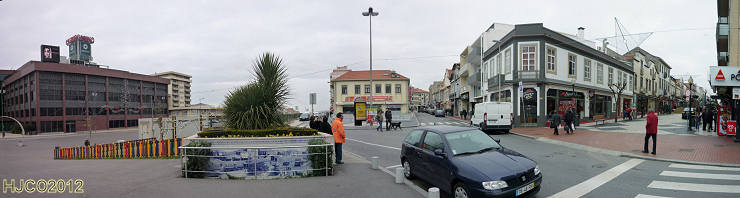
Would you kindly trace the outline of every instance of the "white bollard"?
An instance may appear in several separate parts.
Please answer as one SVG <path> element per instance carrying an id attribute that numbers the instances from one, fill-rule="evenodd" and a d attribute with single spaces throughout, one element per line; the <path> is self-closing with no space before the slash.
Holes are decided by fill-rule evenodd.
<path id="1" fill-rule="evenodd" d="M 375 156 L 371 157 L 371 168 L 376 170 L 379 169 L 378 161 L 379 157 L 378 156 Z"/>
<path id="2" fill-rule="evenodd" d="M 397 167 L 395 173 L 395 183 L 400 184 L 404 182 L 404 168 L 400 167 Z"/>
<path id="3" fill-rule="evenodd" d="M 431 188 L 429 188 L 427 198 L 438 198 L 440 197 L 439 188 L 433 187 Z"/>

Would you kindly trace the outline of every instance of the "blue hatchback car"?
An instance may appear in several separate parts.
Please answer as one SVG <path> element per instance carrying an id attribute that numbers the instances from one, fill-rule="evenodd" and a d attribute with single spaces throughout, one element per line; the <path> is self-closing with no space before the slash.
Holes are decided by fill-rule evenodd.
<path id="1" fill-rule="evenodd" d="M 406 136 L 403 142 L 401 153 L 401 160 L 405 176 L 410 179 L 418 178 L 458 198 L 475 197 L 526 197 L 536 194 L 540 189 L 542 174 L 536 162 L 521 154 L 500 145 L 498 140 L 475 128 L 448 126 L 442 125 L 415 129 Z"/>

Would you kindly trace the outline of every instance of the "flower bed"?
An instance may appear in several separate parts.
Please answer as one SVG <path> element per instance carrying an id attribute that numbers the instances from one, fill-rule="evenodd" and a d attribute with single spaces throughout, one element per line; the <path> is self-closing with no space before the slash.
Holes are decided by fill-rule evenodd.
<path id="1" fill-rule="evenodd" d="M 210 129 L 193 136 L 184 139 L 184 143 L 191 142 L 186 146 L 180 147 L 183 158 L 183 177 L 203 177 L 227 179 L 266 179 L 332 175 L 333 169 L 333 136 L 311 129 L 303 128 L 279 128 L 277 129 L 253 130 L 238 130 Z"/>

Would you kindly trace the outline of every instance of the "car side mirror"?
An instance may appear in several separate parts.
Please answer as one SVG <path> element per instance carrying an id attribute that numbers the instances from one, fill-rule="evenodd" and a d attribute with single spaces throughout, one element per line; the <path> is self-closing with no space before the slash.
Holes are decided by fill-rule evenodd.
<path id="1" fill-rule="evenodd" d="M 494 141 L 498 143 L 500 143 L 501 140 L 499 139 L 494 138 Z"/>
<path id="2" fill-rule="evenodd" d="M 435 150 L 434 151 L 435 155 L 438 156 L 445 157 L 445 154 L 442 149 L 437 149 Z"/>

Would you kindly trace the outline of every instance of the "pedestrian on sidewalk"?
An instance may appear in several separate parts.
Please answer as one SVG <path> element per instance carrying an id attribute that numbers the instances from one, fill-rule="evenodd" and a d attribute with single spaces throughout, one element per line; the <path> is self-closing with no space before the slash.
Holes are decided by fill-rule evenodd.
<path id="1" fill-rule="evenodd" d="M 574 133 L 573 126 L 574 118 L 575 116 L 572 110 L 570 109 L 568 109 L 565 114 L 565 126 L 564 128 L 566 132 L 566 134 L 569 134 Z"/>
<path id="2" fill-rule="evenodd" d="M 643 153 L 647 153 L 649 152 L 648 147 L 648 141 L 652 136 L 653 144 L 653 150 L 651 154 L 655 155 L 656 153 L 656 143 L 658 119 L 653 110 L 651 110 L 648 114 L 647 118 L 646 129 L 646 134 L 644 142 L 644 148 Z"/>
<path id="3" fill-rule="evenodd" d="M 324 116 L 321 123 L 320 122 L 319 131 L 322 132 L 329 134 L 333 134 L 331 128 L 332 130 L 331 124 L 328 123 L 328 117 Z"/>
<path id="4" fill-rule="evenodd" d="M 309 122 L 309 128 L 318 130 L 318 126 L 316 122 L 316 117 L 312 115 L 311 117 L 310 115 Z"/>
<path id="5" fill-rule="evenodd" d="M 700 127 L 701 125 L 701 115 L 703 115 L 703 113 L 699 112 L 694 116 L 695 123 L 695 127 L 698 132 Z"/>
<path id="6" fill-rule="evenodd" d="M 392 118 L 392 114 L 390 109 L 386 109 L 385 115 L 386 125 L 386 130 L 390 131 L 391 130 L 390 126 L 391 127 Z"/>
<path id="7" fill-rule="evenodd" d="M 558 130 L 558 128 L 561 123 L 561 118 L 559 114 L 553 112 L 553 114 L 551 114 L 550 128 L 553 128 L 553 134 L 555 135 L 559 135 Z"/>
<path id="8" fill-rule="evenodd" d="M 703 123 L 702 128 L 704 131 L 707 131 L 707 126 L 708 124 L 711 132 L 711 117 L 712 117 L 709 109 L 706 109 L 704 113 L 702 113 L 702 119 Z"/>
<path id="9" fill-rule="evenodd" d="M 464 108 L 461 112 L 462 119 L 465 120 L 467 119 L 467 112 Z"/>
<path id="10" fill-rule="evenodd" d="M 376 131 L 378 131 L 382 132 L 383 130 L 383 111 L 380 109 L 379 108 L 376 114 L 375 118 L 378 123 L 378 128 L 377 126 Z"/>
<path id="11" fill-rule="evenodd" d="M 331 128 L 332 128 L 332 132 L 334 136 L 335 144 L 335 152 L 336 164 L 343 164 L 342 159 L 342 146 L 345 141 L 345 132 L 342 121 L 343 120 L 343 116 L 341 112 L 339 112 L 336 117 L 337 117 L 334 121 Z"/>

